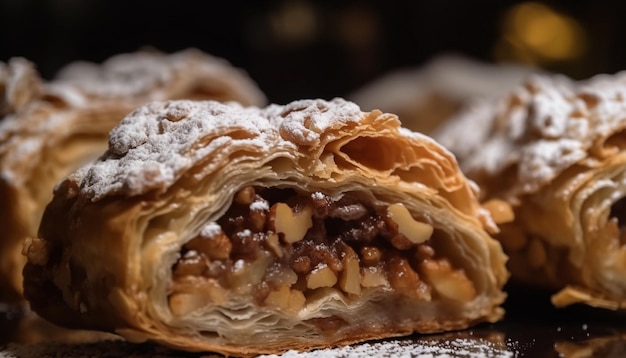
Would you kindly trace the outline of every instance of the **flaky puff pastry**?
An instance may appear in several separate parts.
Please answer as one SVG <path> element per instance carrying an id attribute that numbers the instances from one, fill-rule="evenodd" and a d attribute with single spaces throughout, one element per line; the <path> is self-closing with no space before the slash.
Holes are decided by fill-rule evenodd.
<path id="1" fill-rule="evenodd" d="M 152 340 L 184 350 L 213 351 L 229 355 L 248 355 L 340 345 L 369 339 L 465 328 L 478 322 L 499 320 L 504 312 L 499 306 L 505 296 L 501 289 L 508 276 L 501 247 L 485 230 L 495 230 L 489 212 L 479 206 L 472 186 L 461 173 L 453 156 L 430 138 L 401 128 L 397 116 L 376 111 L 364 113 L 352 102 L 338 99 L 296 101 L 285 106 L 273 105 L 263 109 L 213 102 L 175 101 L 149 104 L 131 113 L 110 134 L 109 149 L 99 160 L 78 170 L 56 187 L 54 198 L 45 212 L 38 236 L 26 250 L 29 261 L 25 269 L 25 292 L 35 312 L 58 324 L 110 330 L 132 341 Z"/>
<path id="2" fill-rule="evenodd" d="M 536 76 L 528 79 L 524 85 L 498 99 L 476 103 L 472 109 L 452 120 L 436 137 L 454 152 L 466 174 L 477 182 L 486 201 L 502 199 L 514 206 L 515 222 L 502 225 L 499 238 L 510 257 L 510 268 L 514 280 L 555 290 L 552 300 L 556 306 L 564 306 L 579 302 L 594 306 L 616 309 L 626 308 L 626 255 L 624 198 L 626 191 L 626 73 L 599 76 L 578 83 L 561 76 Z"/>
<path id="3" fill-rule="evenodd" d="M 44 207 L 51 199 L 53 186 L 65 176 L 89 160 L 94 159 L 106 149 L 108 132 L 131 110 L 149 101 L 184 98 L 190 98 L 238 101 L 247 105 L 265 104 L 265 98 L 256 85 L 247 75 L 224 61 L 196 50 L 187 50 L 170 55 L 154 52 L 140 52 L 115 56 L 100 65 L 81 62 L 72 63 L 60 71 L 55 81 L 46 82 L 41 79 L 32 63 L 20 58 L 11 59 L 7 64 L 0 64 L 0 166 L 0 276 L 0 300 L 17 301 L 21 300 L 22 284 L 21 273 L 25 260 L 20 252 L 24 238 L 35 236 Z"/>

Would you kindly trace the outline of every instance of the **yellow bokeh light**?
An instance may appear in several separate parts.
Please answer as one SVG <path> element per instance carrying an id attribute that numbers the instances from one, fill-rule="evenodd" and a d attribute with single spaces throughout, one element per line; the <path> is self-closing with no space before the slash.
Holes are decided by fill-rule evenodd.
<path id="1" fill-rule="evenodd" d="M 312 41 L 317 35 L 318 29 L 315 8 L 307 2 L 299 1 L 295 1 L 287 3 L 277 10 L 271 17 L 271 23 L 273 32 L 276 39 L 284 43 L 300 44 Z"/>
<path id="2" fill-rule="evenodd" d="M 507 57 L 519 60 L 526 63 L 542 63 L 569 60 L 579 57 L 586 51 L 586 36 L 583 29 L 577 21 L 571 17 L 557 12 L 543 4 L 535 2 L 526 2 L 513 7 L 508 11 L 503 20 L 503 34 L 496 48 L 496 54 L 500 57 Z"/>

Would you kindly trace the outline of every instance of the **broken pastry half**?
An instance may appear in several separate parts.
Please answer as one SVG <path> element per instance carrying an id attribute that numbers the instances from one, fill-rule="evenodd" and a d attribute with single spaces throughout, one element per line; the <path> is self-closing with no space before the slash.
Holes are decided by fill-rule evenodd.
<path id="1" fill-rule="evenodd" d="M 578 83 L 561 76 L 533 76 L 517 89 L 497 100 L 477 102 L 470 110 L 452 120 L 435 137 L 455 153 L 465 173 L 479 185 L 487 206 L 497 207 L 500 199 L 513 205 L 515 220 L 502 226 L 498 237 L 509 256 L 512 278 L 516 281 L 554 290 L 553 303 L 558 307 L 580 302 L 610 309 L 626 308 L 626 97 L 626 72 L 614 75 L 602 75 Z"/>
<path id="2" fill-rule="evenodd" d="M 263 109 L 208 101 L 178 101 L 151 103 L 132 112 L 111 132 L 108 151 L 101 158 L 75 172 L 56 187 L 54 198 L 45 211 L 39 233 L 26 247 L 25 292 L 35 312 L 57 324 L 113 331 L 132 341 L 152 340 L 185 350 L 213 351 L 229 355 L 248 355 L 332 346 L 385 337 L 460 329 L 485 321 L 493 322 L 502 317 L 503 285 L 508 276 L 501 247 L 485 230 L 495 230 L 490 214 L 479 206 L 473 187 L 460 172 L 453 156 L 430 138 L 401 128 L 397 116 L 376 111 L 365 113 L 352 102 L 336 100 L 300 100 L 284 106 L 272 105 Z"/>
<path id="3" fill-rule="evenodd" d="M 255 83 L 244 73 L 222 60 L 196 50 L 188 50 L 168 55 L 156 52 L 140 52 L 117 55 L 99 65 L 81 62 L 72 63 L 60 71 L 56 79 L 49 81 L 42 80 L 33 64 L 21 57 L 0 64 L 0 228 L 0 301 L 20 301 L 22 290 L 22 269 L 26 259 L 20 254 L 24 238 L 35 236 L 45 206 L 52 197 L 52 189 L 57 182 L 86 162 L 95 158 L 106 150 L 108 133 L 125 115 L 135 108 L 150 101 L 183 98 L 212 99 L 222 101 L 237 101 L 247 105 L 264 105 L 265 99 Z"/>

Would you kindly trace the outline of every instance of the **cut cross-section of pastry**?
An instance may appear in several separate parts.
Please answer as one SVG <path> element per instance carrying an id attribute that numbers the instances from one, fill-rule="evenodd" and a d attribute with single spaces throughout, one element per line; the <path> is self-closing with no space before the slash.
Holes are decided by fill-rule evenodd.
<path id="1" fill-rule="evenodd" d="M 244 73 L 222 60 L 195 50 L 188 50 L 168 55 L 156 52 L 141 52 L 117 55 L 99 65 L 81 62 L 72 63 L 63 69 L 53 81 L 42 81 L 32 63 L 18 57 L 0 65 L 0 226 L 2 230 L 0 237 L 0 301 L 20 301 L 22 289 L 22 269 L 26 259 L 20 254 L 24 238 L 35 236 L 45 206 L 51 199 L 53 186 L 64 177 L 88 161 L 96 158 L 106 150 L 109 131 L 130 111 L 150 101 L 185 98 L 209 99 L 223 101 L 235 101 L 248 105 L 264 105 L 265 99 L 255 83 Z"/>
<path id="2" fill-rule="evenodd" d="M 279 352 L 289 349 L 310 349 L 385 337 L 459 329 L 484 321 L 495 321 L 502 317 L 503 285 L 508 276 L 501 247 L 487 232 L 497 230 L 488 212 L 479 206 L 473 186 L 460 172 L 453 156 L 430 138 L 401 128 L 396 115 L 361 111 L 356 104 L 340 99 L 297 101 L 284 106 L 272 105 L 264 109 L 214 102 L 177 101 L 153 103 L 135 110 L 111 132 L 109 150 L 97 161 L 76 171 L 56 187 L 54 199 L 46 209 L 39 235 L 26 246 L 25 291 L 33 309 L 54 323 L 113 331 L 132 341 L 152 340 L 181 349 L 239 355 Z"/>
<path id="3" fill-rule="evenodd" d="M 626 209 L 623 204 L 626 193 L 626 72 L 614 75 L 606 75 L 579 82 L 558 76 L 534 76 L 513 91 L 497 99 L 476 103 L 470 110 L 449 122 L 436 137 L 456 155 L 464 172 L 480 186 L 484 200 L 503 200 L 513 205 L 515 220 L 501 226 L 501 233 L 497 235 L 509 257 L 513 280 L 554 290 L 553 303 L 558 306 L 580 303 L 611 309 L 626 309 Z"/>

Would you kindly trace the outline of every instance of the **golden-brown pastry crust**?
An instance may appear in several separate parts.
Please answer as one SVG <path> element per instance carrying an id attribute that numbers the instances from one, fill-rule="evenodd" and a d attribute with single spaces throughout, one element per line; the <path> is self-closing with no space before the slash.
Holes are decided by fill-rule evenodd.
<path id="1" fill-rule="evenodd" d="M 0 92 L 3 96 L 0 103 L 0 220 L 4 232 L 0 240 L 0 299 L 8 301 L 20 300 L 22 289 L 21 270 L 25 261 L 20 253 L 23 240 L 27 237 L 34 237 L 45 205 L 51 199 L 53 186 L 66 175 L 87 161 L 94 159 L 106 149 L 108 132 L 121 118 L 137 106 L 155 100 L 191 98 L 239 101 L 247 105 L 261 105 L 265 103 L 265 97 L 250 78 L 224 61 L 196 50 L 188 50 L 169 55 L 155 52 L 140 52 L 115 56 L 100 65 L 83 63 L 73 63 L 62 69 L 55 81 L 43 82 L 33 65 L 24 59 L 16 58 L 0 66 Z"/>
<path id="2" fill-rule="evenodd" d="M 514 91 L 496 100 L 477 103 L 471 110 L 451 121 L 436 137 L 454 152 L 467 175 L 478 183 L 485 199 L 502 198 L 514 205 L 516 221 L 502 226 L 499 238 L 510 257 L 510 266 L 513 277 L 524 282 L 558 290 L 552 301 L 557 307 L 579 302 L 615 310 L 626 308 L 626 243 L 623 236 L 624 218 L 620 199 L 626 196 L 626 156 L 625 147 L 626 73 L 603 75 L 578 83 L 561 76 L 535 76 Z"/>
<path id="3" fill-rule="evenodd" d="M 401 128 L 397 116 L 376 111 L 365 113 L 349 101 L 298 100 L 285 106 L 273 105 L 263 109 L 213 102 L 175 101 L 149 104 L 132 112 L 110 133 L 109 150 L 97 161 L 76 171 L 56 187 L 54 199 L 46 209 L 39 234 L 26 249 L 29 261 L 25 269 L 25 292 L 36 312 L 59 324 L 113 331 L 132 341 L 153 340 L 179 349 L 246 355 L 347 344 L 363 340 L 464 328 L 482 321 L 495 321 L 502 317 L 503 285 L 508 276 L 501 247 L 485 231 L 496 230 L 488 213 L 478 205 L 473 187 L 460 172 L 453 156 L 430 138 Z M 360 216 L 365 204 L 374 219 L 373 206 L 389 210 L 378 224 L 394 220 L 396 236 L 363 254 L 364 235 L 330 237 L 334 226 Z M 341 219 L 330 219 L 329 233 L 313 237 L 310 202 L 340 203 L 343 198 L 351 199 L 336 211 Z M 223 240 L 229 226 L 236 225 L 249 206 L 269 215 L 266 224 L 256 231 L 250 225 Z M 301 273 L 301 258 L 317 259 L 321 262 Z M 356 271 L 356 287 L 343 279 Z M 283 193 L 301 193 L 296 197 L 272 200 Z M 201 242 L 212 243 L 211 249 L 202 252 Z M 275 229 L 279 239 L 272 244 L 270 231 Z M 293 228 L 305 222 L 306 234 Z M 366 283 L 364 270 L 375 273 Z M 378 266 L 366 260 L 388 260 Z M 200 262 L 203 273 L 192 273 Z"/>

